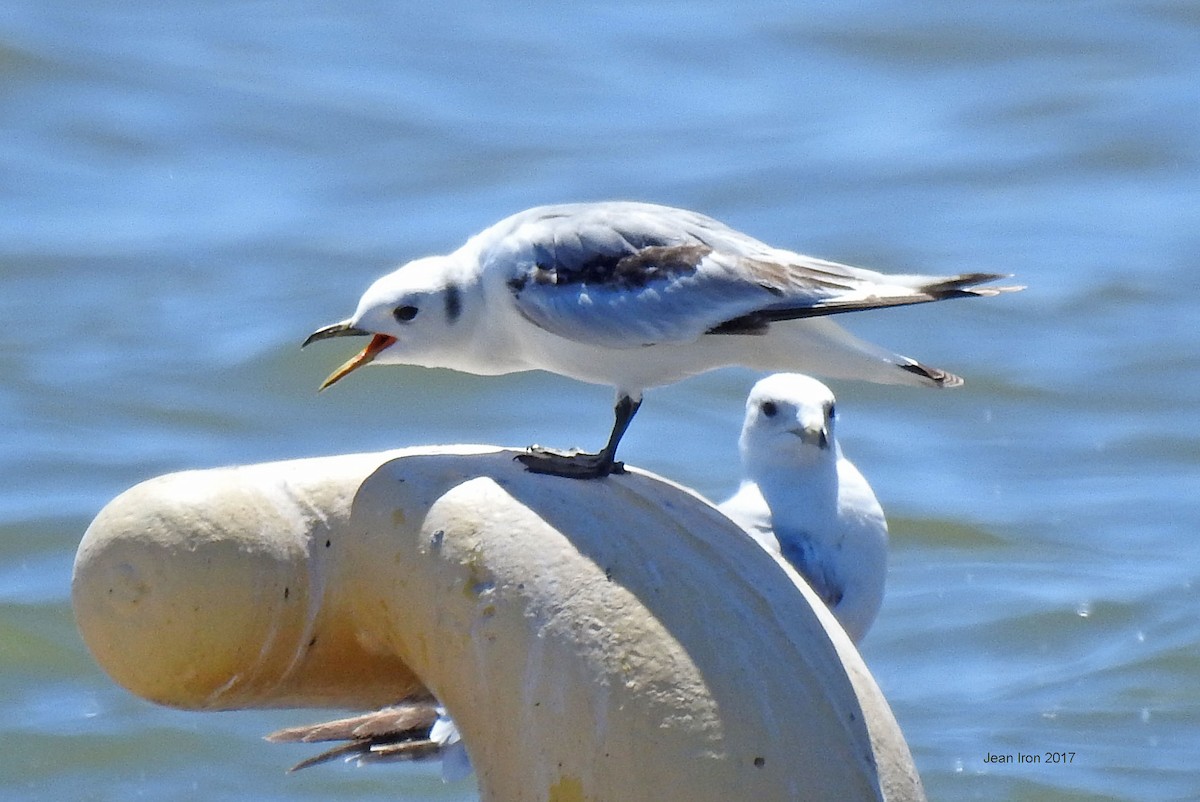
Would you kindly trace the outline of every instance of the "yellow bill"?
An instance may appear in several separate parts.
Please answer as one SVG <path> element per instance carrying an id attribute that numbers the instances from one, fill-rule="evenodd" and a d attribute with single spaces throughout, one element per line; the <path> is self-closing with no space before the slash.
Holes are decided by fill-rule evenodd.
<path id="1" fill-rule="evenodd" d="M 377 355 L 395 342 L 396 338 L 389 335 L 375 334 L 369 344 L 361 351 L 343 364 L 330 374 L 320 386 L 318 392 L 323 390 L 335 383 L 354 370 L 373 361 Z"/>

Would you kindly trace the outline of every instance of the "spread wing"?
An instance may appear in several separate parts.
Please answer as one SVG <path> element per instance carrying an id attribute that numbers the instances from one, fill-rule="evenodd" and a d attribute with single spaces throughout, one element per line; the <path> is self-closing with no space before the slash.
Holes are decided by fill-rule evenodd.
<path id="1" fill-rule="evenodd" d="M 706 334 L 763 334 L 777 321 L 974 295 L 994 294 L 1011 288 L 968 289 L 971 285 L 998 277 L 989 273 L 953 277 L 891 276 L 776 249 L 696 213 L 648 204 L 608 203 L 536 208 L 497 225 L 483 260 L 506 277 L 507 288 L 520 314 L 537 326 L 568 339 L 627 349 L 649 344 L 690 342 Z"/>

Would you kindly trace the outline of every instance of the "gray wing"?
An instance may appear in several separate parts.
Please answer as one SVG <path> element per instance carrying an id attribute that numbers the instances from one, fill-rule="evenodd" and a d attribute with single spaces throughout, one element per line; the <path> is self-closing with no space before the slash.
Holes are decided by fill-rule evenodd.
<path id="1" fill-rule="evenodd" d="M 776 532 L 780 545 L 780 553 L 795 570 L 804 577 L 818 597 L 832 610 L 842 601 L 844 594 L 843 583 L 836 577 L 828 564 L 814 549 L 811 538 L 803 534 L 782 537 Z"/>
<path id="2" fill-rule="evenodd" d="M 533 324 L 565 338 L 619 348 L 692 341 L 706 334 L 761 334 L 777 321 L 976 294 L 993 294 L 1006 288 L 968 290 L 968 285 L 997 277 L 989 274 L 942 278 L 885 275 L 770 247 L 701 214 L 665 207 L 630 202 L 540 207 L 498 224 L 483 255 L 490 268 L 501 270 L 518 311 Z"/>

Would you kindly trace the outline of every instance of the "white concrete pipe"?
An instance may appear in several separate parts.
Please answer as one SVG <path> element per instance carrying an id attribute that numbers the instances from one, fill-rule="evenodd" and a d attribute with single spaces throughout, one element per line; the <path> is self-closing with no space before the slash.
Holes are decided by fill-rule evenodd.
<path id="1" fill-rule="evenodd" d="M 484 800 L 893 800 L 924 799 L 904 737 L 857 652 L 806 586 L 699 496 L 640 471 L 591 482 L 529 474 L 506 452 L 482 446 L 342 456 L 173 474 L 144 482 L 111 501 L 87 530 L 76 558 L 72 597 L 80 633 L 104 670 L 132 692 L 161 704 L 200 710 L 276 706 L 376 708 L 427 687 L 445 704 L 464 736 Z"/>

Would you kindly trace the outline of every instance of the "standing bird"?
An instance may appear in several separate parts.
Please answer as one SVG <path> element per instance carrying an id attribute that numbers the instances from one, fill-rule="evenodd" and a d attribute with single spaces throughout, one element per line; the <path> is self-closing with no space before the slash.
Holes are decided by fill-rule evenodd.
<path id="1" fill-rule="evenodd" d="M 452 254 L 418 259 L 377 280 L 364 293 L 353 316 L 312 333 L 303 345 L 335 336 L 371 335 L 370 344 L 326 378 L 321 390 L 367 363 L 443 367 L 486 376 L 537 369 L 616 388 L 615 422 L 606 446 L 597 453 L 561 452 L 534 446 L 518 458 L 532 471 L 576 478 L 597 478 L 624 469 L 614 458 L 620 440 L 639 407 L 644 390 L 723 366 L 742 365 L 761 370 L 793 370 L 886 383 L 955 387 L 962 379 L 859 340 L 824 317 L 837 313 L 963 297 L 995 295 L 1018 287 L 974 287 L 1003 276 L 977 273 L 948 277 L 885 274 L 808 257 L 772 247 L 695 212 L 629 201 L 544 206 L 518 213 L 477 234 Z"/>
<path id="2" fill-rule="evenodd" d="M 881 605 L 885 581 L 888 535 L 883 511 L 866 479 L 842 453 L 835 435 L 835 397 L 828 387 L 812 378 L 797 374 L 776 374 L 759 381 L 748 396 L 744 423 L 739 443 L 745 478 L 735 495 L 718 507 L 770 552 L 783 557 L 810 585 L 856 644 L 872 625 Z"/>

